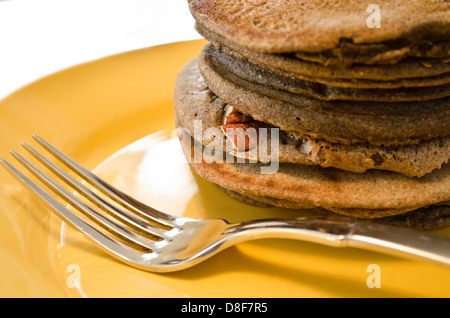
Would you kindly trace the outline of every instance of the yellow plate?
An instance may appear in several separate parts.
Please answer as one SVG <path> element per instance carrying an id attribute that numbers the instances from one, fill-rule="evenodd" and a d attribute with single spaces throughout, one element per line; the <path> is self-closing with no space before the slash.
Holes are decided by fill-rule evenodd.
<path id="1" fill-rule="evenodd" d="M 230 248 L 202 264 L 184 271 L 166 274 L 156 274 L 134 269 L 114 260 L 93 246 L 81 235 L 65 225 L 49 210 L 19 185 L 3 168 L 0 172 L 0 297 L 7 297 L 450 297 L 450 272 L 447 268 L 354 249 L 339 249 L 302 242 L 278 239 L 247 242 Z M 172 98 L 174 81 L 178 72 L 184 64 L 198 53 L 205 41 L 193 41 L 148 48 L 117 55 L 75 67 L 47 77 L 20 90 L 0 102 L 0 156 L 9 159 L 8 150 L 13 149 L 20 150 L 20 142 L 26 141 L 32 144 L 31 135 L 37 133 L 90 169 L 94 169 L 102 176 L 122 189 L 156 207 L 175 214 L 198 217 L 220 217 L 232 221 L 275 216 L 294 216 L 295 211 L 251 207 L 231 199 L 214 186 L 194 176 L 183 161 L 176 143 L 170 137 L 174 127 Z M 434 232 L 450 236 L 449 228 Z"/>

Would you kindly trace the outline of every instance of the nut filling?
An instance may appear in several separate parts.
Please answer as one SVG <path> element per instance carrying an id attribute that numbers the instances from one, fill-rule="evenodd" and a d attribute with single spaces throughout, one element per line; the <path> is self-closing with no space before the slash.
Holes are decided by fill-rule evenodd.
<path id="1" fill-rule="evenodd" d="M 261 128 L 266 128 L 275 129 L 270 125 L 254 119 L 250 116 L 242 113 L 234 107 L 230 105 L 225 105 L 221 128 L 221 130 L 231 143 L 236 151 L 243 152 L 251 150 L 258 146 L 259 138 L 259 133 Z M 312 148 L 308 140 L 304 139 L 298 140 L 294 138 L 285 132 L 280 130 L 279 133 L 280 142 L 284 144 L 292 143 L 297 144 L 299 150 L 304 154 L 311 154 Z"/>

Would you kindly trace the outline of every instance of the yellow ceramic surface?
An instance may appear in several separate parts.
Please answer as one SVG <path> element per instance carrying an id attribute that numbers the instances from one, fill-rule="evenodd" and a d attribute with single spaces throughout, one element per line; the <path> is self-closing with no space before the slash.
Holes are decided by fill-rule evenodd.
<path id="1" fill-rule="evenodd" d="M 278 239 L 247 242 L 230 248 L 202 264 L 181 272 L 157 274 L 134 269 L 116 261 L 99 250 L 81 235 L 67 226 L 2 169 L 0 175 L 0 297 L 450 297 L 450 269 L 442 267 L 355 249 L 339 249 L 303 242 Z M 231 199 L 214 186 L 193 175 L 184 162 L 175 139 L 170 139 L 174 127 L 172 97 L 175 77 L 182 66 L 198 53 L 205 41 L 195 41 L 148 48 L 113 56 L 78 66 L 50 76 L 20 90 L 0 102 L 0 156 L 15 162 L 8 153 L 10 149 L 20 150 L 20 141 L 33 143 L 31 135 L 36 133 L 87 167 L 130 194 L 166 212 L 193 217 L 219 217 L 234 221 L 264 217 L 293 216 L 304 212 L 251 207 Z M 434 232 L 450 236 L 450 228 Z"/>

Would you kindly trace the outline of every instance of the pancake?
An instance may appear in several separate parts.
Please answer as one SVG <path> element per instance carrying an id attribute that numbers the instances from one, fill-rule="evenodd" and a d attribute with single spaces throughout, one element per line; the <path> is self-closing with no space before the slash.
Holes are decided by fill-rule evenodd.
<path id="1" fill-rule="evenodd" d="M 382 0 L 374 6 L 380 8 L 381 27 L 369 26 L 371 12 L 367 1 L 277 0 L 270 1 L 188 0 L 189 7 L 196 22 L 195 27 L 211 44 L 204 47 L 200 54 L 182 69 L 176 81 L 174 94 L 175 122 L 183 150 L 192 170 L 202 178 L 221 188 L 233 198 L 258 206 L 303 209 L 326 215 L 340 215 L 366 221 L 386 223 L 419 229 L 439 228 L 450 224 L 450 74 L 450 3 L 445 0 L 425 0 L 418 2 L 403 0 Z M 262 131 L 267 131 L 266 149 L 261 152 L 259 141 L 264 140 Z M 227 131 L 230 127 L 244 128 L 237 134 Z"/>
<path id="2" fill-rule="evenodd" d="M 278 157 L 280 162 L 310 165 L 318 165 L 324 167 L 333 167 L 349 171 L 361 173 L 369 169 L 385 170 L 398 172 L 408 176 L 420 177 L 440 167 L 449 160 L 450 148 L 450 137 L 440 138 L 421 142 L 417 144 L 397 147 L 387 147 L 364 145 L 350 145 L 331 143 L 322 140 L 314 139 L 295 138 L 283 131 L 279 131 L 279 150 Z M 201 138 L 195 140 L 206 146 L 211 145 L 216 137 L 221 140 L 223 149 L 231 149 L 230 153 L 238 157 L 263 161 L 270 160 L 271 156 L 270 147 L 260 150 L 255 157 L 251 151 L 240 152 L 227 145 L 227 137 L 219 129 L 223 124 L 223 120 L 227 104 L 218 97 L 210 90 L 199 71 L 196 57 L 182 69 L 178 77 L 175 87 L 175 115 L 177 127 L 184 127 L 191 136 L 196 136 L 194 121 L 201 120 Z M 205 131 L 210 128 L 217 128 L 219 135 L 206 137 Z M 272 145 L 271 134 L 269 130 L 267 142 L 259 146 Z M 265 125 L 270 129 L 274 126 Z M 238 110 L 240 106 L 235 106 Z"/>
<path id="3" fill-rule="evenodd" d="M 446 165 L 420 179 L 407 177 L 400 174 L 381 171 L 369 171 L 363 174 L 357 174 L 333 168 L 322 168 L 315 166 L 297 165 L 280 163 L 276 173 L 270 174 L 261 174 L 261 163 L 238 163 L 216 162 L 204 157 L 206 152 L 203 147 L 191 140 L 190 136 L 186 134 L 181 137 L 183 148 L 193 170 L 202 178 L 229 190 L 258 201 L 281 207 L 296 209 L 310 209 L 321 208 L 338 214 L 356 217 L 369 218 L 385 217 L 404 213 L 433 205 L 441 205 L 450 200 L 450 166 Z M 200 152 L 204 159 L 197 163 L 193 159 L 195 152 Z"/>
<path id="4" fill-rule="evenodd" d="M 369 3 L 365 1 L 347 1 L 341 2 L 317 0 L 274 0 L 270 1 L 260 0 L 251 1 L 219 0 L 189 0 L 189 7 L 196 21 L 204 27 L 234 43 L 253 51 L 271 53 L 302 52 L 333 52 L 338 56 L 344 56 L 350 61 L 356 57 L 368 56 L 367 60 L 373 60 L 373 51 L 377 52 L 377 63 L 387 63 L 412 56 L 427 57 L 448 57 L 450 26 L 450 3 L 445 0 L 428 0 L 413 2 L 405 0 L 381 0 L 376 3 L 381 9 L 381 28 L 368 27 L 367 20 L 371 14 L 367 12 Z M 348 43 L 352 45 L 351 50 L 344 46 Z"/>
<path id="5" fill-rule="evenodd" d="M 450 71 L 450 58 L 432 59 L 423 59 L 411 58 L 403 60 L 399 63 L 387 65 L 370 65 L 356 64 L 349 66 L 341 64 L 335 65 L 323 65 L 318 63 L 302 60 L 291 54 L 271 54 L 262 52 L 252 51 L 243 47 L 239 46 L 216 34 L 196 23 L 195 26 L 198 32 L 211 42 L 215 46 L 236 57 L 250 62 L 270 71 L 288 76 L 305 80 L 311 80 L 313 77 L 315 81 L 325 84 L 344 87 L 349 87 L 370 88 L 377 87 L 381 88 L 386 87 L 386 81 L 396 81 L 397 85 L 420 81 L 425 78 L 436 83 L 432 85 L 447 84 Z"/>
<path id="6" fill-rule="evenodd" d="M 261 170 L 265 165 L 261 163 L 238 163 L 214 162 L 214 158 L 207 158 L 209 153 L 205 147 L 191 140 L 191 135 L 187 134 L 182 138 L 182 144 L 188 159 L 195 157 L 195 151 L 199 152 L 202 159 L 198 162 L 190 160 L 191 168 L 203 178 L 224 188 L 260 202 L 287 208 L 301 208 L 314 209 L 319 208 L 343 215 L 349 215 L 354 217 L 375 218 L 391 216 L 450 201 L 450 166 L 446 163 L 440 168 L 420 178 L 413 178 L 394 172 L 375 170 L 369 170 L 364 173 L 355 173 L 333 168 L 323 168 L 318 166 L 286 163 L 277 163 L 278 168 L 275 174 L 262 174 Z M 185 128 L 180 126 L 184 113 L 176 111 L 180 104 L 179 88 L 193 83 L 199 87 L 204 87 L 201 77 L 195 76 L 190 71 L 195 68 L 195 58 L 183 70 L 177 78 L 175 96 L 176 124 L 178 128 Z M 210 95 L 209 90 L 182 89 L 184 96 Z"/>
<path id="7" fill-rule="evenodd" d="M 360 78 L 322 78 L 317 76 L 317 74 L 308 76 L 304 75 L 297 76 L 283 75 L 287 72 L 279 71 L 275 72 L 268 69 L 257 64 L 248 61 L 250 60 L 231 51 L 224 47 L 215 47 L 214 49 L 212 44 L 205 48 L 205 54 L 213 54 L 217 60 L 228 67 L 238 75 L 241 72 L 254 74 L 255 80 L 262 76 L 267 77 L 269 73 L 271 77 L 278 77 L 283 79 L 282 82 L 290 81 L 294 83 L 303 81 L 341 88 L 374 89 L 391 89 L 400 88 L 423 87 L 435 87 L 444 85 L 450 83 L 450 72 L 434 76 L 422 77 L 417 77 L 389 80 L 384 79 L 379 81 L 361 78 L 362 77 L 361 73 L 354 74 Z M 430 67 L 434 67 L 430 61 Z M 326 68 L 329 72 L 331 68 Z M 350 68 L 340 68 L 343 70 Z M 419 66 L 414 67 L 424 67 L 423 65 Z M 448 67 L 450 70 L 450 63 Z"/>
<path id="8" fill-rule="evenodd" d="M 280 207 L 294 209 L 324 209 L 342 215 L 370 219 L 397 215 L 431 206 L 449 205 L 450 195 L 448 190 L 450 186 L 450 166 L 446 165 L 420 179 L 407 177 L 400 174 L 374 170 L 361 174 L 357 174 L 333 168 L 322 168 L 315 166 L 298 165 L 281 163 L 275 173 L 269 174 L 261 174 L 262 164 L 256 163 L 239 163 L 215 162 L 206 157 L 208 153 L 203 146 L 197 143 L 187 134 L 180 134 L 180 140 L 187 159 L 194 172 L 204 179 L 226 189 L 257 201 Z M 196 155 L 203 156 L 201 161 L 193 160 Z"/>
<path id="9" fill-rule="evenodd" d="M 443 228 L 450 226 L 450 205 L 434 205 L 428 207 L 422 208 L 417 210 L 394 216 L 387 217 L 375 219 L 372 221 L 379 223 L 408 228 L 421 231 L 438 229 Z"/>
<path id="10" fill-rule="evenodd" d="M 424 41 L 419 45 L 412 45 L 407 43 L 403 44 L 397 42 L 369 44 L 365 45 L 354 45 L 352 42 L 342 41 L 337 49 L 326 50 L 320 53 L 300 52 L 296 52 L 295 56 L 300 59 L 319 63 L 325 65 L 340 65 L 347 66 L 356 64 L 379 65 L 388 65 L 396 63 L 406 58 L 413 57 L 421 58 L 421 60 L 425 61 L 430 58 L 440 58 L 446 60 L 450 51 L 450 41 L 446 40 L 437 40 L 434 44 L 432 39 L 430 42 Z M 423 50 L 424 47 L 429 49 Z"/>
<path id="11" fill-rule="evenodd" d="M 370 219 L 353 217 L 353 219 L 363 222 L 371 222 L 384 224 L 423 231 L 428 230 L 433 230 L 443 228 L 450 226 L 450 205 L 432 205 L 426 207 L 392 216 L 373 218 Z M 269 208 L 274 206 L 242 195 L 233 191 L 218 187 L 234 199 L 247 204 L 260 207 Z M 330 216 L 335 217 L 340 215 L 324 209 L 317 208 L 310 210 L 318 215 Z M 267 197 L 265 202 L 271 202 Z"/>
<path id="12" fill-rule="evenodd" d="M 234 57 L 210 45 L 206 45 L 200 54 L 207 55 L 204 59 L 209 59 L 219 63 L 229 71 L 246 80 L 255 82 L 259 84 L 286 91 L 328 101 L 335 100 L 368 101 L 383 101 L 387 102 L 398 101 L 416 101 L 436 99 L 450 96 L 450 84 L 433 86 L 426 80 L 417 81 L 418 86 L 402 87 L 393 88 L 389 87 L 383 89 L 377 88 L 368 88 L 362 89 L 358 88 L 338 87 L 321 84 L 312 79 L 308 81 L 289 77 L 263 69 L 253 64 Z"/>
<path id="13" fill-rule="evenodd" d="M 246 80 L 231 72 L 220 63 L 208 55 L 203 54 L 199 56 L 199 69 L 210 90 L 226 103 L 234 106 L 238 106 L 240 111 L 251 116 L 256 120 L 268 123 L 292 135 L 296 138 L 303 138 L 324 140 L 331 143 L 350 144 L 362 143 L 377 146 L 397 146 L 414 144 L 426 140 L 445 137 L 449 135 L 450 110 L 450 98 L 435 100 L 415 102 L 370 102 L 336 101 L 322 101 L 314 98 L 282 91 Z"/>

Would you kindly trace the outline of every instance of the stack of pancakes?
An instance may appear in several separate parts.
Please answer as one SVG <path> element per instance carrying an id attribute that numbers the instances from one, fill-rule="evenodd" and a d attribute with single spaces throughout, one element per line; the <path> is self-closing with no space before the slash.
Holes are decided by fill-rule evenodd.
<path id="1" fill-rule="evenodd" d="M 189 0 L 190 9 L 195 19 L 197 31 L 210 41 L 195 58 L 182 69 L 175 84 L 175 108 L 176 126 L 187 133 L 181 140 L 192 169 L 203 178 L 225 189 L 234 196 L 253 203 L 296 209 L 313 209 L 319 213 L 336 214 L 424 229 L 442 227 L 450 224 L 450 54 L 450 3 L 446 1 L 379 1 L 381 28 L 371 28 L 367 22 L 370 15 L 367 1 L 261 0 L 246 1 L 224 0 Z M 276 173 L 260 173 L 268 158 L 251 151 L 251 136 L 238 148 L 236 141 L 240 136 L 226 134 L 226 127 L 279 129 Z M 228 146 L 231 140 L 234 147 L 224 147 L 227 156 L 246 158 L 246 162 L 216 162 L 207 147 L 221 143 Z M 201 121 L 202 133 L 216 127 L 215 134 L 199 134 L 195 132 L 195 123 Z M 204 157 L 201 161 L 192 160 L 194 153 Z"/>

